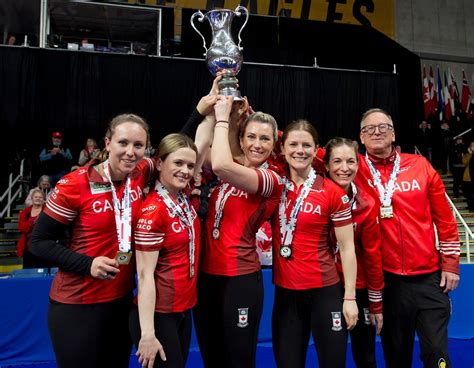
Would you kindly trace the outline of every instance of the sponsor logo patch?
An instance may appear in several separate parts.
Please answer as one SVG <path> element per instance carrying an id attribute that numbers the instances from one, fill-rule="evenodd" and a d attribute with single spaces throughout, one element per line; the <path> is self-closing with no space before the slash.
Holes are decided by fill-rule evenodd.
<path id="1" fill-rule="evenodd" d="M 111 187 L 109 183 L 97 183 L 89 182 L 91 193 L 91 194 L 95 195 L 96 194 L 100 194 L 108 192 L 111 192 Z"/>

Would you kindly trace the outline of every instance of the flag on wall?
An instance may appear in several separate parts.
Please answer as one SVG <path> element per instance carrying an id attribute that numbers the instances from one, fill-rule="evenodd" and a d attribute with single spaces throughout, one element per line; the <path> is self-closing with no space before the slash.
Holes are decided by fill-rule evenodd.
<path id="1" fill-rule="evenodd" d="M 431 110 L 433 114 L 436 114 L 438 110 L 438 100 L 437 95 L 436 86 L 434 78 L 432 66 L 430 64 L 429 81 L 429 88 L 431 104 Z"/>
<path id="2" fill-rule="evenodd" d="M 438 100 L 439 112 L 440 112 L 439 116 L 439 120 L 442 121 L 443 119 L 443 114 L 445 110 L 443 86 L 442 83 L 442 79 L 441 79 L 439 67 L 437 67 L 437 90 Z"/>
<path id="3" fill-rule="evenodd" d="M 443 91 L 444 95 L 445 111 L 445 119 L 449 121 L 453 115 L 454 105 L 450 94 L 450 90 L 449 86 L 450 84 L 446 76 L 446 72 L 444 72 L 444 86 Z"/>
<path id="4" fill-rule="evenodd" d="M 454 107 L 453 111 L 453 115 L 457 117 L 459 121 L 459 116 L 462 108 L 461 107 L 460 95 L 458 87 L 454 77 L 454 75 L 451 69 L 449 69 L 450 76 L 451 82 L 451 88 L 450 92 L 452 99 L 452 106 Z"/>
<path id="5" fill-rule="evenodd" d="M 426 72 L 426 68 L 424 64 L 422 73 L 423 77 L 423 93 L 424 111 L 424 115 L 426 120 L 430 116 L 431 110 L 431 102 L 429 90 L 429 86 L 427 77 Z"/>
<path id="6" fill-rule="evenodd" d="M 464 69 L 462 72 L 463 79 L 462 92 L 461 101 L 462 111 L 466 112 L 466 114 L 469 110 L 469 107 L 471 99 L 471 92 L 465 74 Z"/>

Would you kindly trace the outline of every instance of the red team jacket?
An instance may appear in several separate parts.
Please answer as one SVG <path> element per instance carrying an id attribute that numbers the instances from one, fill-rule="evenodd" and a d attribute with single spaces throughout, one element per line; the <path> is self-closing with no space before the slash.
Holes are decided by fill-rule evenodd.
<path id="1" fill-rule="evenodd" d="M 186 311 L 194 306 L 197 300 L 196 284 L 200 251 L 200 222 L 193 207 L 191 206 L 193 212 L 195 235 L 195 250 L 194 277 L 190 278 L 189 247 L 189 239 L 188 230 L 176 215 L 172 214 L 160 196 L 153 189 L 147 197 L 142 206 L 135 230 L 136 251 L 160 251 L 155 271 L 155 280 L 156 296 L 155 311 L 163 313 L 176 313 Z"/>
<path id="2" fill-rule="evenodd" d="M 382 294 L 384 283 L 382 265 L 381 242 L 381 234 L 378 215 L 379 215 L 379 207 L 373 198 L 364 191 L 358 191 L 352 206 L 352 220 L 354 231 L 354 242 L 357 261 L 357 272 L 356 289 L 368 289 L 369 307 L 371 313 L 382 313 Z M 337 252 L 336 264 L 341 278 L 343 280 L 342 266 L 339 252 Z M 332 231 L 331 238 L 335 246 L 336 243 L 334 231 Z"/>
<path id="3" fill-rule="evenodd" d="M 117 234 L 110 183 L 105 181 L 92 166 L 95 161 L 67 175 L 61 179 L 48 199 L 44 212 L 49 216 L 65 225 L 72 223 L 71 236 L 68 246 L 74 251 L 91 257 L 104 256 L 114 258 L 118 249 Z M 133 259 L 128 265 L 119 265 L 120 271 L 113 280 L 101 280 L 88 275 L 83 276 L 79 274 L 65 271 L 60 269 L 53 282 L 50 293 L 50 298 L 61 303 L 74 304 L 83 304 L 100 303 L 118 299 L 130 293 L 134 286 L 134 268 L 135 260 Z M 143 159 L 131 174 L 132 218 L 135 223 L 142 201 L 144 185 L 149 179 L 154 167 L 152 161 L 148 159 Z M 118 198 L 122 198 L 124 184 L 116 188 Z"/>
<path id="4" fill-rule="evenodd" d="M 424 274 L 437 271 L 440 267 L 444 271 L 459 273 L 459 262 L 460 246 L 456 222 L 445 197 L 445 187 L 439 175 L 425 158 L 417 155 L 401 153 L 400 173 L 397 178 L 392 201 L 394 216 L 390 218 L 380 219 L 382 234 L 382 247 L 383 267 L 384 271 L 407 276 Z M 372 176 L 364 156 L 359 155 L 359 170 L 355 180 L 356 185 L 364 190 L 375 199 L 376 203 L 380 206 L 379 194 L 373 183 Z M 386 160 L 370 156 L 371 160 L 379 171 L 384 185 L 388 182 L 395 160 L 395 151 Z M 436 226 L 438 233 L 439 249 L 436 248 L 433 221 Z"/>
<path id="5" fill-rule="evenodd" d="M 272 217 L 273 241 L 273 283 L 280 287 L 293 290 L 304 290 L 329 286 L 337 284 L 340 280 L 334 261 L 334 253 L 330 239 L 330 231 L 332 226 L 338 227 L 351 224 L 351 216 L 348 198 L 344 190 L 328 179 L 318 175 L 298 215 L 292 245 L 292 256 L 287 259 L 280 256 L 281 237 L 280 226 L 277 209 Z M 295 202 L 303 186 L 297 189 L 294 183 L 290 181 L 287 183 L 288 193 L 286 204 L 286 215 L 288 219 Z"/>
<path id="6" fill-rule="evenodd" d="M 209 274 L 225 276 L 238 276 L 260 271 L 260 264 L 256 248 L 256 235 L 259 229 L 270 216 L 279 203 L 283 185 L 281 179 L 272 169 L 256 169 L 258 176 L 258 191 L 254 195 L 231 186 L 227 189 L 232 191 L 225 204 L 220 229 L 220 239 L 213 239 L 212 235 L 218 194 L 220 188 L 224 183 L 220 183 L 211 194 L 203 239 L 203 244 L 201 262 L 201 270 Z"/>

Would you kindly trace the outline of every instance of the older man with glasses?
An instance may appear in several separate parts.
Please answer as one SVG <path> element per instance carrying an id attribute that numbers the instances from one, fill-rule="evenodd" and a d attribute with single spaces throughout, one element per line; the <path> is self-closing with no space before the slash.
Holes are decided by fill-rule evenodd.
<path id="1" fill-rule="evenodd" d="M 448 293 L 458 287 L 459 277 L 459 262 L 460 246 L 456 223 L 445 197 L 445 188 L 438 174 L 424 157 L 410 154 L 398 153 L 394 148 L 395 134 L 393 122 L 389 114 L 381 109 L 370 109 L 362 115 L 360 137 L 368 153 L 360 158 L 359 170 L 356 179 L 356 185 L 362 187 L 375 198 L 380 207 L 380 222 L 382 233 L 382 254 L 385 283 L 384 294 L 384 323 L 382 331 L 382 342 L 387 368 L 412 367 L 414 337 L 416 332 L 420 340 L 421 358 L 425 367 L 451 367 L 448 349 L 448 339 L 447 330 L 451 309 Z M 439 244 L 437 246 L 433 222 L 436 226 Z"/>

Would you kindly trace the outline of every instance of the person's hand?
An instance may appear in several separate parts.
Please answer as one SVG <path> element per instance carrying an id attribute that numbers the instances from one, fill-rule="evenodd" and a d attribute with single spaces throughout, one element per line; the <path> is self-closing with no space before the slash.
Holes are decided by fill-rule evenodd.
<path id="1" fill-rule="evenodd" d="M 95 257 L 92 263 L 91 270 L 90 272 L 92 277 L 97 278 L 103 280 L 111 280 L 115 278 L 116 273 L 120 272 L 117 261 L 114 259 L 103 256 L 98 256 L 100 257 Z"/>
<path id="2" fill-rule="evenodd" d="M 356 326 L 358 319 L 358 309 L 357 304 L 355 300 L 344 300 L 343 305 L 343 313 L 347 326 L 347 330 L 351 330 Z"/>
<path id="3" fill-rule="evenodd" d="M 216 121 L 229 121 L 230 114 L 232 109 L 233 100 L 233 96 L 218 96 L 218 99 L 214 107 L 215 113 Z"/>
<path id="4" fill-rule="evenodd" d="M 222 72 L 217 72 L 217 76 L 214 78 L 213 83 L 211 89 L 209 93 L 209 95 L 213 95 L 217 96 L 219 91 L 218 84 L 219 82 L 222 78 Z"/>
<path id="5" fill-rule="evenodd" d="M 217 100 L 218 96 L 216 95 L 206 95 L 201 98 L 196 108 L 200 115 L 204 116 L 208 116 L 210 114 L 214 113 L 214 106 Z"/>
<path id="6" fill-rule="evenodd" d="M 381 313 L 378 313 L 374 314 L 369 314 L 369 319 L 372 325 L 375 326 L 377 335 L 380 335 L 383 325 L 383 314 Z"/>
<path id="7" fill-rule="evenodd" d="M 60 149 L 59 147 L 55 147 L 50 151 L 52 155 L 56 155 L 59 151 L 60 153 Z"/>
<path id="8" fill-rule="evenodd" d="M 147 336 L 142 336 L 140 340 L 136 355 L 141 366 L 148 368 L 153 368 L 157 353 L 159 353 L 161 360 L 166 361 L 166 356 L 163 348 L 161 344 L 154 334 Z"/>
<path id="9" fill-rule="evenodd" d="M 452 273 L 453 272 L 442 271 L 441 275 L 441 279 L 440 286 L 443 290 L 444 293 L 449 293 L 449 292 L 454 290 L 458 287 L 460 278 L 458 274 Z"/>

